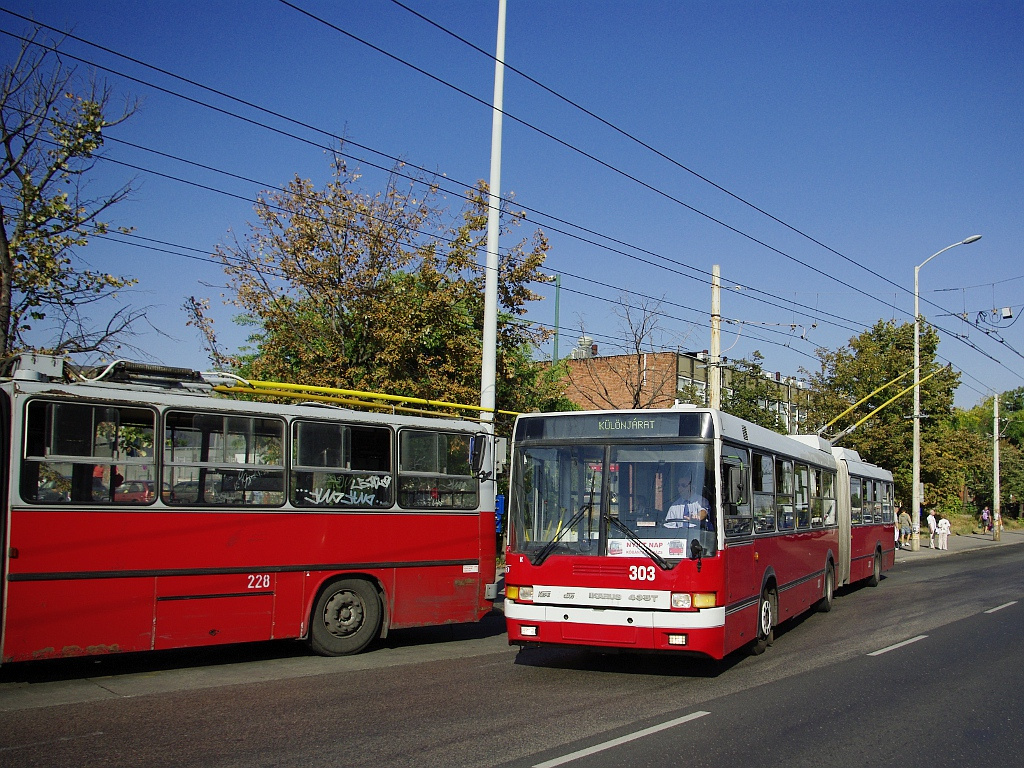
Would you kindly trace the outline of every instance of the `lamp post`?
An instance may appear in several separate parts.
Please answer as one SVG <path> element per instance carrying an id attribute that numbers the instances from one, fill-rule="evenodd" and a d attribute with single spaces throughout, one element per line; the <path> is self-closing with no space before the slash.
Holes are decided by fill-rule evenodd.
<path id="1" fill-rule="evenodd" d="M 918 551 L 920 547 L 920 512 L 922 491 L 920 477 L 920 348 L 919 271 L 926 264 L 940 254 L 956 246 L 969 244 L 981 239 L 982 235 L 973 235 L 963 240 L 952 244 L 938 251 L 914 268 L 914 388 L 913 439 L 912 503 L 913 507 L 911 516 L 913 525 L 912 529 L 911 544 L 912 551 Z"/>

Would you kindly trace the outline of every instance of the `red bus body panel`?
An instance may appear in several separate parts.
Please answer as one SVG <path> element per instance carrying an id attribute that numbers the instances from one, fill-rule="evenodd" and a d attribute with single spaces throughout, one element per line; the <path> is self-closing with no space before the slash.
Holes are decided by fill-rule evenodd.
<path id="1" fill-rule="evenodd" d="M 493 608 L 484 591 L 494 575 L 494 514 L 360 513 L 173 511 L 156 507 L 129 511 L 17 509 L 9 516 L 12 549 L 7 564 L 5 626 L 2 660 L 6 661 L 304 637 L 316 592 L 328 579 L 355 573 L 375 580 L 383 595 L 388 629 L 479 620 Z"/>

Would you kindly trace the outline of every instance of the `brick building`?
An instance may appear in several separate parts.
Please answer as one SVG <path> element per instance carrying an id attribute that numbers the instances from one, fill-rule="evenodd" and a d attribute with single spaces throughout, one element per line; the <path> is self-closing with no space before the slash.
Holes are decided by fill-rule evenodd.
<path id="1" fill-rule="evenodd" d="M 676 400 L 680 391 L 693 393 L 702 405 L 708 402 L 710 369 L 706 352 L 690 353 L 663 352 L 605 356 L 597 356 L 597 346 L 584 336 L 565 362 L 568 372 L 564 395 L 582 408 L 589 410 L 603 410 L 670 407 Z M 810 392 L 804 382 L 776 373 L 767 380 L 773 384 L 768 390 L 775 395 L 760 403 L 762 408 L 777 413 L 792 433 L 798 432 L 807 419 Z M 729 367 L 727 359 L 722 359 L 723 395 L 729 391 L 735 377 L 748 375 Z"/>

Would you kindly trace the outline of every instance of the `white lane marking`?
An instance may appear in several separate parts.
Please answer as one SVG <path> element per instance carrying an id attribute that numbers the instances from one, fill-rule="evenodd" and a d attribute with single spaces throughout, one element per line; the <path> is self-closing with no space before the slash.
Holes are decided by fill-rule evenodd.
<path id="1" fill-rule="evenodd" d="M 1012 601 L 985 611 L 983 612 L 987 614 L 991 614 L 1008 607 L 1015 605 L 1019 601 Z"/>
<path id="2" fill-rule="evenodd" d="M 928 636 L 926 635 L 921 635 L 890 646 L 877 650 L 867 654 L 869 656 L 878 656 L 883 654 L 900 648 L 924 639 Z"/>
<path id="3" fill-rule="evenodd" d="M 98 737 L 103 735 L 102 730 L 80 735 L 59 737 L 50 741 L 44 741 L 0 747 L 0 752 L 9 752 L 24 749 L 51 746 L 57 743 L 68 742 L 81 739 L 92 738 Z"/>
<path id="4" fill-rule="evenodd" d="M 704 711 L 698 711 L 688 715 L 648 728 L 581 750 L 551 760 L 536 764 L 533 768 L 554 768 L 576 760 L 620 745 L 697 719 L 711 713 Z"/>

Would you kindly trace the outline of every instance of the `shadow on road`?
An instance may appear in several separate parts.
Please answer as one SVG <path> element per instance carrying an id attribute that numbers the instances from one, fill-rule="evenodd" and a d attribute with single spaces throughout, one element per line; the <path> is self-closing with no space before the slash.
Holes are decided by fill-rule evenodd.
<path id="1" fill-rule="evenodd" d="M 166 670 L 196 668 L 315 656 L 302 640 L 280 640 L 207 647 L 105 655 L 11 663 L 0 666 L 0 683 L 40 683 L 162 671 Z M 479 622 L 397 630 L 390 631 L 387 638 L 372 645 L 363 653 L 372 655 L 375 650 L 404 648 L 494 637 L 505 633 L 504 616 L 494 610 Z"/>

